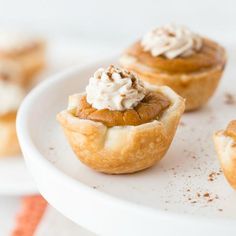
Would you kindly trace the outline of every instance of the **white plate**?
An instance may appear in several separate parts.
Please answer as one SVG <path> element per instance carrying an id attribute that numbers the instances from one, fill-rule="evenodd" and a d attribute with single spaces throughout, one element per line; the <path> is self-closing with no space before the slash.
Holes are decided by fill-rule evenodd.
<path id="1" fill-rule="evenodd" d="M 78 161 L 69 146 L 61 128 L 55 118 L 56 114 L 66 107 L 68 95 L 78 92 L 83 91 L 88 79 L 98 67 L 112 63 L 115 60 L 109 59 L 81 68 L 73 68 L 55 76 L 49 81 L 40 85 L 27 97 L 20 110 L 17 123 L 18 133 L 21 139 L 21 144 L 27 164 L 36 181 L 42 195 L 57 209 L 63 214 L 79 224 L 101 235 L 159 235 L 177 235 L 195 235 L 211 233 L 215 235 L 229 234 L 234 236 L 236 232 L 236 194 L 228 185 L 221 172 L 213 146 L 212 137 L 213 132 L 226 126 L 227 122 L 235 117 L 236 105 L 231 103 L 225 93 L 235 94 L 236 86 L 234 79 L 236 75 L 236 51 L 231 48 L 230 61 L 219 90 L 209 104 L 200 111 L 184 114 L 182 121 L 172 145 L 166 156 L 159 164 L 152 168 L 136 174 L 115 176 L 101 174 L 89 169 Z"/>
<path id="2" fill-rule="evenodd" d="M 92 43 L 86 42 L 79 40 L 73 40 L 66 38 L 61 40 L 49 39 L 48 42 L 48 67 L 37 79 L 38 82 L 50 75 L 56 72 L 64 69 L 69 66 L 75 65 L 81 65 L 98 56 L 101 50 L 108 54 L 110 48 L 100 45 L 99 49 L 92 47 Z M 17 157 L 0 158 L 0 177 L 1 181 L 0 186 L 0 195 L 20 195 L 33 194 L 38 192 L 38 191 L 32 178 L 28 173 L 22 156 Z"/>

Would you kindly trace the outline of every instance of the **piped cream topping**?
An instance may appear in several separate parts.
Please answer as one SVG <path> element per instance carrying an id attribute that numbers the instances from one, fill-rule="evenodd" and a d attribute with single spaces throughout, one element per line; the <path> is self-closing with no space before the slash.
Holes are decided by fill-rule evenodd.
<path id="1" fill-rule="evenodd" d="M 91 78 L 90 78 L 88 86 L 86 87 L 87 101 L 93 107 L 97 109 L 103 109 L 116 110 L 121 111 L 134 108 L 144 98 L 146 94 L 146 90 L 141 80 L 138 79 L 137 76 L 130 72 L 112 65 L 105 69 L 101 68 L 97 70 Z"/>
<path id="2" fill-rule="evenodd" d="M 170 24 L 160 27 L 156 28 L 150 31 L 142 38 L 141 42 L 142 48 L 143 46 L 144 51 L 148 51 L 155 57 L 162 55 L 169 59 L 172 59 L 178 57 L 187 57 L 195 53 L 201 49 L 202 45 L 202 38 L 198 35 L 192 32 L 186 27 L 177 25 Z"/>
<path id="3" fill-rule="evenodd" d="M 7 32 L 0 30 L 0 51 L 6 52 L 19 51 L 23 50 L 26 48 L 28 48 L 35 44 L 37 41 L 33 36 L 26 34 L 25 34 L 18 32 Z"/>
<path id="4" fill-rule="evenodd" d="M 7 112 L 15 111 L 18 109 L 25 95 L 25 90 L 18 84 L 3 80 L 0 79 L 0 115 L 3 115 L 9 113 Z"/>

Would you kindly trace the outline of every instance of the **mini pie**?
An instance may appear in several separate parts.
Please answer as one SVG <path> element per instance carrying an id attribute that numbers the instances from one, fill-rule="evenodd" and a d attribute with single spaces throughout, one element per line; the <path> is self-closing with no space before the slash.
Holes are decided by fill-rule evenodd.
<path id="1" fill-rule="evenodd" d="M 24 81 L 21 68 L 19 65 L 11 61 L 0 61 L 0 157 L 12 156 L 16 155 L 20 153 L 20 149 L 17 138 L 15 125 L 16 119 L 17 110 L 25 94 Z"/>
<path id="2" fill-rule="evenodd" d="M 74 152 L 83 163 L 92 168 L 103 173 L 116 174 L 133 173 L 147 168 L 152 166 L 162 158 L 168 149 L 172 141 L 181 116 L 184 111 L 184 99 L 176 94 L 173 90 L 165 86 L 155 86 L 145 85 L 135 76 L 131 73 L 110 65 L 106 70 L 102 69 L 98 70 L 90 80 L 89 84 L 86 89 L 86 93 L 76 94 L 70 96 L 68 109 L 61 112 L 56 116 L 64 130 L 66 136 Z"/>
<path id="3" fill-rule="evenodd" d="M 16 111 L 14 112 L 8 113 L 5 115 L 0 115 L 0 157 L 14 156 L 20 153 L 20 148 L 17 137 L 15 124 L 16 122 Z"/>
<path id="4" fill-rule="evenodd" d="M 186 110 L 194 110 L 199 108 L 206 104 L 209 99 L 214 93 L 221 77 L 226 63 L 226 53 L 224 48 L 212 40 L 202 37 L 193 33 L 184 27 L 168 25 L 155 29 L 144 36 L 142 40 L 136 42 L 127 49 L 120 58 L 120 62 L 121 66 L 138 74 L 140 78 L 149 83 L 157 85 L 165 85 L 171 87 L 173 90 L 186 99 Z"/>
<path id="5" fill-rule="evenodd" d="M 30 83 L 31 78 L 39 73 L 45 66 L 45 43 L 42 39 L 34 38 L 28 36 L 17 33 L 13 34 L 13 33 L 0 32 L 0 60 L 11 60 L 18 64 L 22 68 L 23 76 L 26 84 Z"/>
<path id="6" fill-rule="evenodd" d="M 235 189 L 236 189 L 236 120 L 232 121 L 231 121 L 226 129 L 227 130 L 221 130 L 215 133 L 213 138 L 214 138 L 215 147 L 221 164 L 222 169 L 226 178 L 231 186 Z"/>

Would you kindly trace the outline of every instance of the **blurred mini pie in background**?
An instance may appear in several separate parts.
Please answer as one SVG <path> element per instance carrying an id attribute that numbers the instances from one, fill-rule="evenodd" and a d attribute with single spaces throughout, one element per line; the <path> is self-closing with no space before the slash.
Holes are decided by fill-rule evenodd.
<path id="1" fill-rule="evenodd" d="M 42 39 L 29 35 L 22 33 L 18 33 L 6 32 L 0 31 L 0 60 L 10 60 L 14 61 L 19 64 L 22 69 L 24 79 L 26 84 L 30 83 L 32 78 L 40 72 L 45 66 L 45 43 Z"/>
<path id="2" fill-rule="evenodd" d="M 17 140 L 15 124 L 17 111 L 28 89 L 32 85 L 31 83 L 36 75 L 45 67 L 45 61 L 46 57 L 45 52 L 45 42 L 39 38 L 20 33 L 7 33 L 0 30 L 0 156 L 12 156 L 20 153 L 19 145 Z"/>
<path id="3" fill-rule="evenodd" d="M 105 69 L 98 69 L 90 79 L 85 93 L 70 95 L 68 108 L 57 115 L 57 118 L 63 128 L 71 146 L 75 153 L 81 161 L 90 167 L 98 171 L 110 174 L 119 174 L 136 172 L 152 166 L 162 158 L 168 149 L 174 136 L 181 116 L 184 111 L 185 103 L 183 98 L 179 96 L 172 90 L 165 86 L 154 86 L 146 85 L 134 74 L 126 70 L 114 66 L 110 66 Z"/>
<path id="4" fill-rule="evenodd" d="M 213 138 L 214 138 L 215 147 L 221 164 L 222 169 L 226 178 L 230 184 L 235 190 L 236 188 L 236 120 L 232 121 L 231 121 L 225 130 L 221 130 L 215 133 Z"/>
<path id="5" fill-rule="evenodd" d="M 15 61 L 0 60 L 0 157 L 16 155 L 20 153 L 20 148 L 17 140 L 16 129 L 15 125 L 16 119 L 17 110 L 26 93 L 26 91 L 24 83 L 24 79 L 22 69 L 19 64 L 14 62 Z"/>
<path id="6" fill-rule="evenodd" d="M 141 79 L 151 84 L 160 85 L 166 85 L 172 88 L 173 90 L 186 99 L 186 110 L 195 110 L 206 104 L 209 99 L 214 93 L 221 77 L 226 63 L 226 53 L 224 48 L 215 42 L 209 39 L 196 34 L 192 32 L 186 27 L 175 25 L 167 25 L 155 29 L 149 32 L 140 40 L 131 45 L 123 54 L 120 59 L 120 64 L 125 68 L 137 73 Z"/>

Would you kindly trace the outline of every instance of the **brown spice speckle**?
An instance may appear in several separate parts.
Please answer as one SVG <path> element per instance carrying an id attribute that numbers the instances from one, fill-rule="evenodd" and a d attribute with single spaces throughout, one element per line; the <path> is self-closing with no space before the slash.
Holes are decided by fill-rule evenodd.
<path id="1" fill-rule="evenodd" d="M 215 171 L 211 172 L 208 176 L 208 181 L 212 181 L 211 182 L 215 180 L 217 177 L 218 176 L 222 173 L 220 171 L 218 172 L 213 172 Z"/>
<path id="2" fill-rule="evenodd" d="M 236 104 L 236 102 L 235 98 L 232 94 L 228 93 L 225 93 L 225 102 L 224 100 L 225 104 L 229 105 L 233 105 Z"/>
<path id="3" fill-rule="evenodd" d="M 207 197 L 211 196 L 210 195 L 209 193 L 206 193 L 202 196 Z"/>

